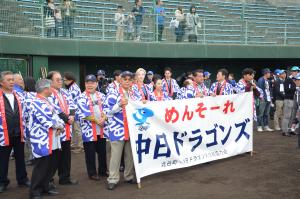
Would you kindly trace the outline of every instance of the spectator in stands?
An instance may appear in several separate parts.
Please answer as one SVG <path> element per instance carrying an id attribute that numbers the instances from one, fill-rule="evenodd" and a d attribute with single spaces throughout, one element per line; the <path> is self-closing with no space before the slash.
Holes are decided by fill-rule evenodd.
<path id="1" fill-rule="evenodd" d="M 200 19 L 197 13 L 196 12 L 196 8 L 193 4 L 190 8 L 190 13 L 187 14 L 186 19 L 187 31 L 188 37 L 188 41 L 191 42 L 197 42 L 197 34 L 198 28 L 201 28 L 201 24 Z"/>
<path id="2" fill-rule="evenodd" d="M 158 41 L 162 41 L 162 35 L 164 30 L 165 16 L 165 9 L 163 6 L 162 8 L 163 2 L 162 0 L 157 0 L 156 2 L 156 6 L 154 12 L 157 16 L 156 18 L 157 30 L 156 35 L 157 33 L 157 39 Z"/>
<path id="3" fill-rule="evenodd" d="M 124 39 L 124 29 L 125 17 L 123 12 L 124 10 L 123 11 L 123 6 L 119 5 L 117 8 L 117 13 L 115 13 L 114 21 L 115 21 L 117 27 L 116 36 L 116 41 L 123 41 Z"/>
<path id="4" fill-rule="evenodd" d="M 45 24 L 45 26 L 47 37 L 51 37 L 51 34 L 53 30 L 55 34 L 55 38 L 56 37 L 60 36 L 57 34 L 59 33 L 58 30 L 59 19 L 56 18 L 58 15 L 55 14 L 60 11 L 58 9 L 55 5 L 54 2 L 54 0 L 47 0 L 47 4 L 44 8 L 44 12 L 45 20 L 44 18 Z"/>
<path id="5" fill-rule="evenodd" d="M 126 39 L 129 40 L 133 40 L 134 38 L 134 24 L 135 18 L 133 13 L 129 13 L 127 17 L 126 18 L 125 25 L 126 23 Z"/>
<path id="6" fill-rule="evenodd" d="M 134 23 L 135 29 L 135 39 L 136 41 L 140 41 L 141 39 L 141 28 L 143 21 L 143 16 L 145 12 L 145 10 L 142 5 L 142 0 L 135 0 L 135 5 L 132 10 L 133 15 L 134 13 L 135 19 Z"/>
<path id="7" fill-rule="evenodd" d="M 273 87 L 273 98 L 275 102 L 275 106 L 276 108 L 274 116 L 274 127 L 277 131 L 281 130 L 279 120 L 279 118 L 282 122 L 283 117 L 283 113 L 284 95 L 285 95 L 284 88 L 284 83 L 286 76 L 286 72 L 283 70 L 277 70 L 275 74 L 277 76 Z"/>
<path id="8" fill-rule="evenodd" d="M 292 114 L 293 103 L 294 95 L 296 91 L 296 85 L 293 79 L 297 76 L 300 70 L 300 68 L 297 66 L 293 66 L 290 71 L 291 71 L 291 75 L 284 81 L 284 89 L 285 93 L 284 98 L 284 102 L 282 126 L 282 135 L 285 136 L 292 136 L 290 135 L 291 133 L 292 117 L 291 112 Z"/>
<path id="9" fill-rule="evenodd" d="M 183 37 L 185 33 L 186 21 L 185 16 L 183 12 L 183 10 L 181 6 L 178 6 L 177 10 L 175 12 L 175 16 L 177 21 L 179 22 L 178 27 L 175 27 L 176 42 L 181 42 L 183 41 Z"/>
<path id="10" fill-rule="evenodd" d="M 72 0 L 63 0 L 61 7 L 62 16 L 63 28 L 63 36 L 66 37 L 68 30 L 70 34 L 70 38 L 73 38 L 74 36 L 74 21 L 76 9 L 75 4 Z"/>
<path id="11" fill-rule="evenodd" d="M 212 74 L 207 71 L 206 71 L 202 74 L 204 74 L 204 83 L 207 88 L 210 88 L 211 86 L 211 82 L 210 75 Z"/>
<path id="12" fill-rule="evenodd" d="M 271 102 L 271 84 L 269 80 L 271 73 L 270 69 L 266 68 L 262 70 L 263 75 L 258 81 L 258 87 L 262 89 L 263 91 L 263 99 L 260 100 L 259 109 L 257 129 L 258 132 L 267 131 L 272 131 L 274 130 L 269 127 L 269 117 Z"/>

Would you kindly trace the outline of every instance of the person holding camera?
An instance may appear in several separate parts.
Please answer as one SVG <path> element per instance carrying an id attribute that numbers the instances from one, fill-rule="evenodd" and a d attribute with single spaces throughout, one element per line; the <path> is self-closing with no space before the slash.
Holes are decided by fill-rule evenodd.
<path id="1" fill-rule="evenodd" d="M 98 70 L 97 73 L 97 79 L 98 83 L 97 90 L 98 91 L 104 94 L 108 94 L 106 92 L 106 90 L 108 86 L 108 82 L 106 78 L 106 72 L 103 70 Z"/>

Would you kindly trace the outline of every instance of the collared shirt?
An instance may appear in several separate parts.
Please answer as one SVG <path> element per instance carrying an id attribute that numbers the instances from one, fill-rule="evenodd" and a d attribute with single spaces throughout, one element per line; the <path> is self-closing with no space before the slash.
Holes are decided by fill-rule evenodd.
<path id="1" fill-rule="evenodd" d="M 5 93 L 5 97 L 7 98 L 12 109 L 14 112 L 14 94 L 12 93 Z"/>

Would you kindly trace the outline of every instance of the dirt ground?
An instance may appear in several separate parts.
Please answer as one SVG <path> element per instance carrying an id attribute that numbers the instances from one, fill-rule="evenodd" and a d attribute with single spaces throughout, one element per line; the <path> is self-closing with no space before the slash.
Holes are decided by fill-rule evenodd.
<path id="1" fill-rule="evenodd" d="M 72 177 L 79 180 L 79 185 L 75 186 L 58 186 L 59 196 L 50 198 L 65 199 L 89 199 L 93 198 L 120 199 L 128 198 L 137 199 L 166 199 L 170 198 L 175 199 L 199 199 L 203 198 L 216 199 L 300 199 L 300 172 L 296 172 L 300 165 L 300 149 L 297 148 L 297 136 L 289 137 L 284 137 L 278 132 L 274 133 L 254 133 L 254 148 L 257 153 L 252 157 L 248 154 L 246 154 L 223 160 L 217 161 L 210 164 L 205 164 L 192 167 L 186 169 L 182 169 L 161 173 L 146 177 L 142 179 L 142 189 L 137 189 L 137 185 L 124 184 L 122 181 L 114 191 L 108 191 L 106 188 L 106 179 L 102 178 L 100 182 L 91 181 L 87 177 L 83 153 L 79 154 L 73 154 L 72 159 Z M 15 179 L 14 169 L 14 161 L 12 160 L 10 165 L 9 176 L 11 182 L 6 192 L 0 195 L 0 199 L 21 199 L 28 198 L 28 189 L 17 187 Z M 28 166 L 28 172 L 30 177 L 32 168 Z"/>

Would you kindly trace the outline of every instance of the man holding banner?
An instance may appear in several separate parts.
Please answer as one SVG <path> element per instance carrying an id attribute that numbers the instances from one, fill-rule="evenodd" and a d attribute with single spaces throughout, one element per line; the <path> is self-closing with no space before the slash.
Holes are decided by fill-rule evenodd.
<path id="1" fill-rule="evenodd" d="M 130 71 L 126 71 L 121 73 L 121 83 L 118 92 L 112 92 L 107 95 L 105 102 L 105 106 L 104 111 L 108 117 L 109 131 L 109 138 L 111 146 L 111 155 L 109 169 L 108 186 L 108 190 L 113 190 L 116 186 L 119 181 L 120 177 L 119 173 L 120 163 L 123 150 L 124 148 L 125 169 L 124 174 L 124 178 L 126 182 L 131 184 L 135 183 L 134 171 L 134 167 L 132 155 L 131 146 L 129 140 L 129 135 L 128 122 L 125 108 L 129 101 L 139 101 L 142 99 L 141 95 L 137 92 L 132 92 L 131 88 L 133 81 L 133 75 Z"/>
<path id="2" fill-rule="evenodd" d="M 89 178 L 96 181 L 100 180 L 99 175 L 105 175 L 107 170 L 106 161 L 106 141 L 101 141 L 106 138 L 104 138 L 104 125 L 106 120 L 106 116 L 103 112 L 103 103 L 105 99 L 105 95 L 97 91 L 96 92 L 97 84 L 97 80 L 96 76 L 92 75 L 88 75 L 85 79 L 85 91 L 79 96 L 78 101 L 78 108 L 77 115 L 80 121 L 80 125 L 82 134 L 85 156 L 87 171 Z M 98 155 L 98 173 L 96 170 L 96 163 L 95 156 L 96 152 Z"/>

